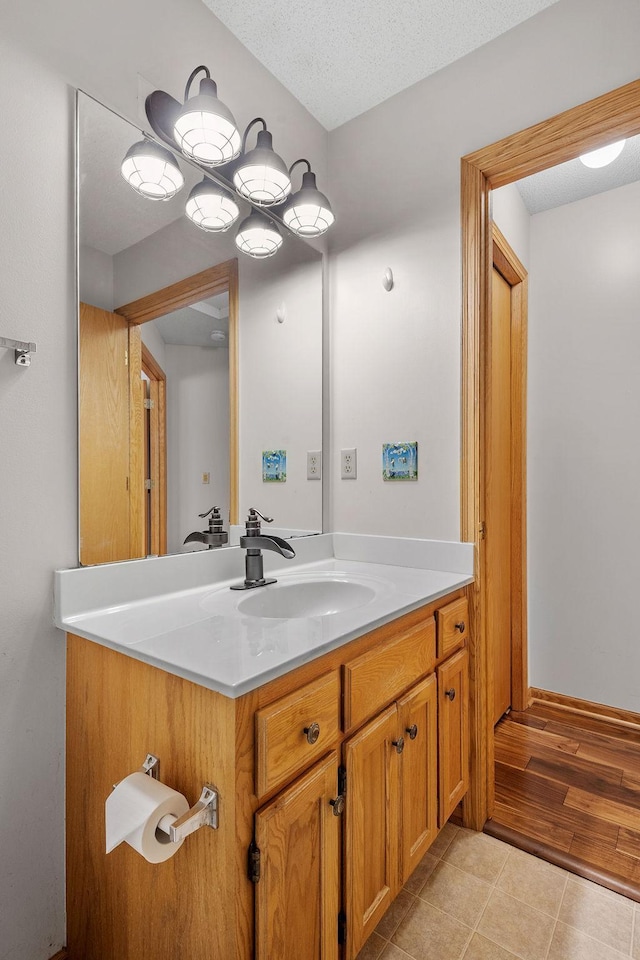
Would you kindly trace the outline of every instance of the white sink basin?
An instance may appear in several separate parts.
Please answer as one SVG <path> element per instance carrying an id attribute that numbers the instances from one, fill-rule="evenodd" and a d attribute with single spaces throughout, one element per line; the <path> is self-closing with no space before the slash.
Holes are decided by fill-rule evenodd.
<path id="1" fill-rule="evenodd" d="M 362 606 L 374 599 L 377 591 L 368 585 L 350 580 L 325 577 L 321 579 L 307 579 L 303 581 L 281 582 L 252 590 L 250 594 L 238 603 L 238 613 L 269 619 L 297 619 L 333 615 Z"/>

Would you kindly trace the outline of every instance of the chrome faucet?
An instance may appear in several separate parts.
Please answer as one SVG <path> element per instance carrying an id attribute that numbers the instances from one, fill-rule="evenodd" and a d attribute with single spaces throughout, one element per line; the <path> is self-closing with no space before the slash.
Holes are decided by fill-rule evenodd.
<path id="1" fill-rule="evenodd" d="M 219 507 L 215 506 L 198 517 L 205 519 L 210 514 L 208 531 L 196 531 L 189 534 L 184 541 L 184 544 L 191 542 L 200 542 L 208 545 L 208 549 L 212 549 L 222 546 L 228 542 L 228 532 L 223 530 L 223 523 Z"/>
<path id="2" fill-rule="evenodd" d="M 273 522 L 273 518 L 267 518 L 251 507 L 247 518 L 245 535 L 240 537 L 239 543 L 241 547 L 247 550 L 245 561 L 245 579 L 243 583 L 231 585 L 231 590 L 243 590 L 275 583 L 276 578 L 264 578 L 262 549 L 278 553 L 286 559 L 294 558 L 296 553 L 287 541 L 274 535 L 262 535 L 261 530 L 261 520 L 267 523 Z"/>

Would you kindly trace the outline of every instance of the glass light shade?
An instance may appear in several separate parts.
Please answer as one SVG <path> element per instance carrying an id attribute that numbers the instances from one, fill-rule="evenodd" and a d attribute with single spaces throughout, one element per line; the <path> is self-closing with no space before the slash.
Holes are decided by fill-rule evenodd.
<path id="1" fill-rule="evenodd" d="M 627 140 L 624 139 L 582 155 L 579 158 L 584 165 L 590 168 L 598 168 L 603 167 L 614 161 L 621 153 Z"/>
<path id="2" fill-rule="evenodd" d="M 179 147 L 186 156 L 206 166 L 215 166 L 226 163 L 239 155 L 241 148 L 241 138 L 234 119 L 229 109 L 217 98 L 217 88 L 214 81 L 205 77 L 200 82 L 199 94 L 187 100 L 174 123 L 174 137 Z"/>
<path id="3" fill-rule="evenodd" d="M 316 237 L 325 233 L 333 223 L 335 219 L 329 202 L 325 195 L 317 190 L 315 174 L 310 171 L 303 174 L 302 185 L 301 189 L 289 199 L 282 216 L 285 224 L 292 232 L 304 237 Z"/>
<path id="4" fill-rule="evenodd" d="M 174 157 L 168 150 L 148 140 L 143 140 L 133 145 L 127 152 L 121 164 L 121 174 L 128 184 L 138 193 L 148 199 L 166 201 L 175 196 L 184 184 L 184 178 Z"/>
<path id="5" fill-rule="evenodd" d="M 282 202 L 291 193 L 291 181 L 286 167 L 283 161 L 272 149 L 272 136 L 268 131 L 262 130 L 258 132 L 256 148 L 247 154 L 233 176 L 234 185 L 240 195 L 260 206 L 270 206 Z"/>
<path id="6" fill-rule="evenodd" d="M 236 246 L 243 252 L 256 259 L 264 259 L 274 255 L 282 245 L 283 239 L 275 224 L 257 212 L 254 212 L 240 224 L 235 240 Z"/>
<path id="7" fill-rule="evenodd" d="M 223 232 L 230 228 L 239 216 L 240 211 L 237 203 L 230 193 L 206 178 L 202 182 L 196 185 L 190 193 L 185 208 L 186 216 L 197 226 L 201 229 L 208 232 Z"/>

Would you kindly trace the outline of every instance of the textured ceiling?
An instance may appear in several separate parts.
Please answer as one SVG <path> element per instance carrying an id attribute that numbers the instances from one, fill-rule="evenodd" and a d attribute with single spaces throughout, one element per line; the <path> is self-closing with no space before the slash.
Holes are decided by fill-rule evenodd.
<path id="1" fill-rule="evenodd" d="M 202 0 L 206 5 L 328 131 L 338 126 L 465 55 L 546 8 L 558 0 L 397 0 L 345 0 L 341 2 L 322 0 Z"/>
<path id="2" fill-rule="evenodd" d="M 588 168 L 578 159 L 553 167 L 517 182 L 517 187 L 530 214 L 538 213 L 640 180 L 640 135 L 628 140 L 618 158 L 607 166 L 597 169 Z"/>

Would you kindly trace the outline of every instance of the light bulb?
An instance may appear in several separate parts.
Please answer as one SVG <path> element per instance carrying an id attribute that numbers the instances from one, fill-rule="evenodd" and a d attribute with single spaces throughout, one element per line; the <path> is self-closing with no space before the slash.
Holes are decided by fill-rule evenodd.
<path id="1" fill-rule="evenodd" d="M 274 255 L 282 245 L 283 239 L 275 224 L 259 213 L 254 211 L 250 216 L 243 221 L 238 230 L 235 240 L 238 249 L 250 256 L 257 259 L 264 259 Z"/>
<path id="2" fill-rule="evenodd" d="M 199 94 L 194 97 L 187 99 L 174 124 L 174 137 L 179 147 L 186 156 L 205 166 L 215 166 L 226 163 L 239 155 L 241 147 L 241 139 L 233 116 L 228 108 L 217 98 L 217 86 L 211 78 L 205 77 L 200 81 Z"/>

